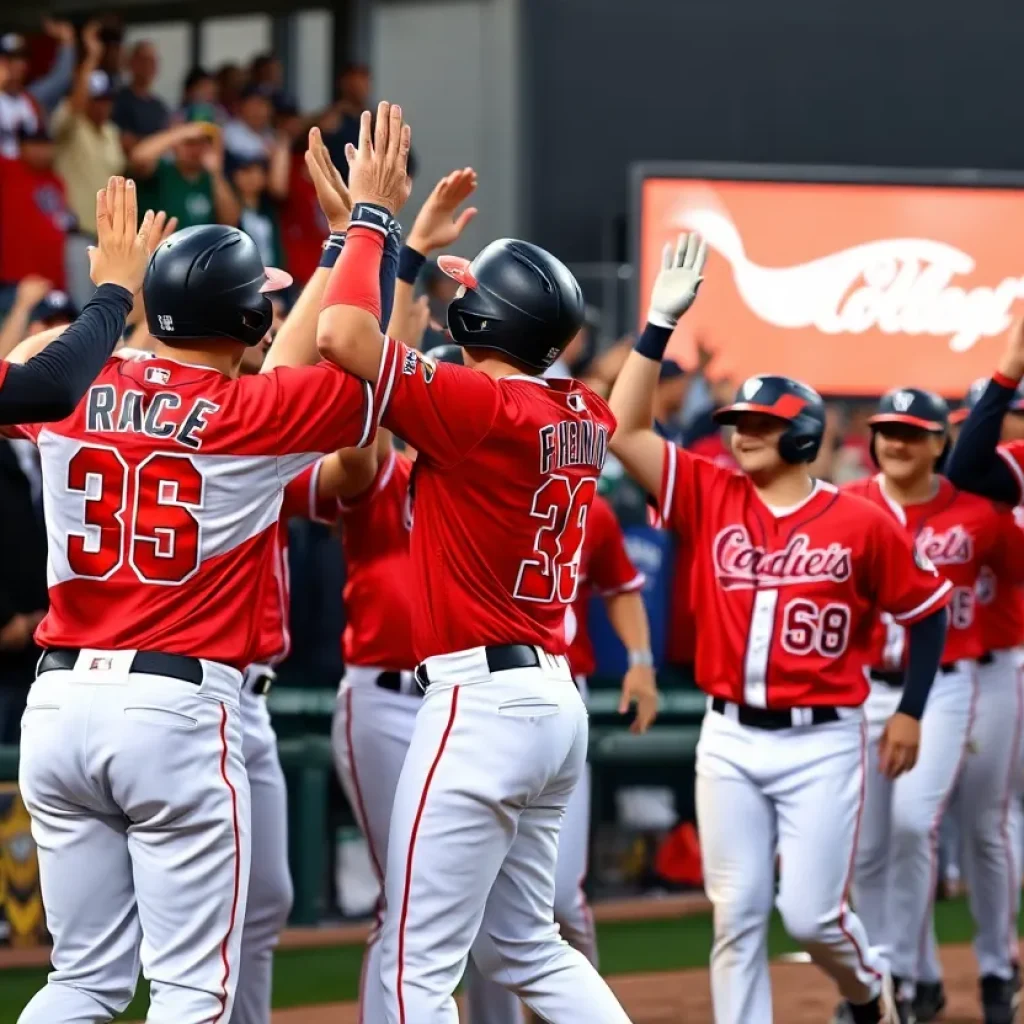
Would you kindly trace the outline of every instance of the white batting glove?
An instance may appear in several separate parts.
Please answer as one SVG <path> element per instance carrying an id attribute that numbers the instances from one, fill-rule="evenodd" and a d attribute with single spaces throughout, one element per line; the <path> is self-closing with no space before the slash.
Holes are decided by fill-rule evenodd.
<path id="1" fill-rule="evenodd" d="M 702 273 L 707 257 L 707 244 L 697 232 L 680 234 L 674 249 L 671 243 L 667 243 L 663 250 L 662 268 L 653 287 L 647 320 L 654 325 L 673 329 L 680 318 L 694 302 L 700 285 L 703 279 Z"/>

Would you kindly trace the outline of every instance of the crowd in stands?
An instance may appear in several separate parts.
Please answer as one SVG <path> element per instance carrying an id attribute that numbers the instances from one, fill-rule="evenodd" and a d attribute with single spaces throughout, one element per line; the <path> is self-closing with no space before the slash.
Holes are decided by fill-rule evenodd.
<path id="1" fill-rule="evenodd" d="M 309 127 L 319 125 L 337 167 L 345 170 L 344 145 L 357 139 L 359 112 L 370 105 L 371 80 L 366 66 L 348 66 L 338 76 L 334 103 L 313 115 L 303 114 L 284 88 L 281 62 L 272 54 L 217 68 L 194 68 L 184 77 L 179 104 L 172 109 L 153 90 L 160 60 L 156 47 L 146 40 L 124 46 L 122 27 L 106 18 L 76 28 L 64 21 L 46 21 L 39 36 L 0 35 L 0 358 L 29 333 L 72 320 L 92 292 L 84 249 L 94 242 L 95 194 L 111 174 L 128 173 L 139 183 L 140 206 L 167 211 L 181 227 L 210 222 L 238 225 L 256 240 L 267 264 L 287 268 L 300 288 L 316 267 L 327 230 L 303 158 Z M 46 606 L 45 567 L 38 461 L 28 442 L 0 441 L 0 558 L 0 744 L 17 741 L 20 712 L 38 654 L 30 637 Z M 293 655 L 282 671 L 283 680 L 331 687 L 340 676 L 341 592 L 344 572 L 336 538 L 322 526 L 293 523 L 291 551 L 293 587 Z M 710 413 L 731 397 L 735 382 L 717 363 L 713 338 L 698 346 L 695 366 L 665 360 L 656 400 L 656 419 L 665 435 L 710 458 L 729 462 L 728 446 Z M 827 441 L 814 471 L 838 483 L 871 472 L 866 419 L 871 406 L 838 402 L 831 406 Z M 630 339 L 599 347 L 600 314 L 596 312 L 550 372 L 580 377 L 607 394 L 631 344 Z M 421 277 L 422 293 L 405 339 L 429 348 L 443 341 L 445 311 L 457 284 L 428 263 Z M 601 485 L 625 525 L 647 525 L 645 499 L 611 458 Z"/>
<path id="2" fill-rule="evenodd" d="M 95 194 L 112 174 L 128 173 L 139 183 L 140 205 L 164 210 L 183 227 L 210 222 L 238 225 L 256 240 L 267 264 L 287 268 L 300 286 L 315 269 L 326 229 L 302 158 L 310 125 L 318 124 L 339 167 L 345 169 L 344 144 L 357 138 L 358 115 L 370 98 L 370 76 L 366 66 L 349 65 L 338 76 L 335 102 L 312 115 L 302 115 L 284 88 L 281 61 L 272 54 L 258 55 L 245 66 L 230 63 L 216 69 L 195 67 L 184 77 L 179 105 L 172 109 L 152 90 L 159 71 L 159 55 L 154 44 L 143 39 L 125 48 L 122 29 L 116 19 L 92 20 L 79 29 L 64 21 L 44 21 L 44 33 L 30 39 L 12 32 L 0 36 L 0 314 L 11 308 L 19 281 L 41 278 L 80 307 L 91 291 L 83 250 L 95 240 Z"/>

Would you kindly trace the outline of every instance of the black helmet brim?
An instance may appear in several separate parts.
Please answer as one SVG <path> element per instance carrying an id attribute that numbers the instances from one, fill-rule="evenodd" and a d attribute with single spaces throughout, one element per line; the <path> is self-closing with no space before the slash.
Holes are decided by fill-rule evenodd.
<path id="1" fill-rule="evenodd" d="M 888 424 L 894 424 L 914 427 L 928 433 L 941 434 L 947 432 L 945 423 L 938 421 L 901 413 L 879 413 L 871 417 L 868 422 L 869 426 L 876 427 Z"/>

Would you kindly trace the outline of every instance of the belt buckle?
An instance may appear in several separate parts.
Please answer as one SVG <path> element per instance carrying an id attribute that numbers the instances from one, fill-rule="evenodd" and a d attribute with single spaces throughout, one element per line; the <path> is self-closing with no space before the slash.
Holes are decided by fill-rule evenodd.
<path id="1" fill-rule="evenodd" d="M 264 672 L 252 683 L 251 692 L 257 696 L 264 696 L 269 693 L 276 678 L 276 674 L 272 672 Z"/>

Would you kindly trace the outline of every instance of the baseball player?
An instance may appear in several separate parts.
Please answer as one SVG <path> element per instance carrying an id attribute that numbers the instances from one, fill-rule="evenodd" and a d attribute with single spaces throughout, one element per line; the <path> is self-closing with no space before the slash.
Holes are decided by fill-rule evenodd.
<path id="1" fill-rule="evenodd" d="M 249 787 L 244 768 L 238 701 L 243 669 L 262 654 L 259 617 L 272 587 L 277 524 L 284 484 L 325 452 L 373 440 L 377 413 L 371 388 L 326 363 L 235 378 L 245 348 L 261 343 L 273 315 L 267 293 L 289 283 L 288 275 L 263 266 L 253 240 L 234 228 L 206 226 L 175 233 L 149 259 L 143 290 L 156 359 L 109 361 L 72 415 L 54 426 L 25 428 L 40 446 L 49 546 L 50 611 L 36 634 L 43 653 L 23 721 L 19 782 L 33 823 L 55 970 L 21 1015 L 22 1024 L 109 1021 L 129 1003 L 140 964 L 151 985 L 150 1020 L 226 1022 L 232 1014 L 249 872 Z M 124 294 L 129 297 L 145 264 L 144 239 L 135 240 L 135 187 L 116 178 L 98 201 L 100 243 L 92 265 L 100 293 L 122 293 L 111 283 L 130 271 Z"/>
<path id="2" fill-rule="evenodd" d="M 665 348 L 678 320 L 696 298 L 707 248 L 696 235 L 682 235 L 676 247 L 666 246 L 663 267 L 654 285 L 647 326 L 612 390 L 611 405 L 618 422 L 612 450 L 657 503 L 663 520 L 692 551 L 692 590 L 697 621 L 696 679 L 710 697 L 698 747 L 696 802 L 707 894 L 714 905 L 715 938 L 710 961 L 715 1024 L 771 1024 L 772 1012 L 766 945 L 776 853 L 782 856 L 778 906 L 788 931 L 835 980 L 856 1024 L 909 1019 L 896 1004 L 882 951 L 870 945 L 863 925 L 847 905 L 863 799 L 867 759 L 863 646 L 874 619 L 883 608 L 907 628 L 910 653 L 903 698 L 883 731 L 879 752 L 883 769 L 893 778 L 912 768 L 917 755 L 921 716 L 939 663 L 951 585 L 917 552 L 889 515 L 807 474 L 824 436 L 825 405 L 813 389 L 782 376 L 756 376 L 741 384 L 734 403 L 716 411 L 717 421 L 736 428 L 730 441 L 738 472 L 699 458 L 661 439 L 651 427 L 651 400 Z"/>
<path id="3" fill-rule="evenodd" d="M 536 246 L 508 239 L 491 244 L 472 262 L 443 256 L 438 264 L 461 284 L 448 312 L 449 331 L 466 350 L 466 366 L 435 363 L 380 333 L 377 323 L 376 269 L 384 230 L 409 187 L 405 169 L 410 137 L 398 107 L 379 106 L 373 144 L 368 111 L 361 116 L 359 150 L 350 149 L 349 185 L 355 205 L 346 247 L 328 286 L 317 334 L 323 354 L 374 383 L 383 411 L 382 424 L 416 448 L 411 584 L 418 596 L 411 627 L 419 681 L 425 691 L 395 795 L 385 872 L 386 904 L 381 957 L 387 1020 L 395 1024 L 438 1024 L 458 1019 L 452 995 L 471 947 L 478 968 L 519 994 L 532 1010 L 554 1024 L 584 1019 L 604 1024 L 629 1020 L 586 957 L 559 939 L 552 913 L 559 827 L 568 801 L 584 770 L 587 734 L 586 712 L 565 658 L 565 611 L 574 599 L 586 520 L 614 424 L 603 401 L 575 381 L 544 381 L 540 376 L 579 329 L 584 314 L 580 288 L 564 265 Z M 638 712 L 644 727 L 656 711 L 655 695 L 643 695 Z"/>
<path id="4" fill-rule="evenodd" d="M 978 688 L 978 659 L 987 653 L 976 610 L 976 591 L 983 564 L 1000 564 L 1002 572 L 1019 580 L 1024 569 L 1024 539 L 1008 510 L 998 510 L 991 502 L 958 490 L 936 471 L 949 441 L 948 409 L 941 397 L 914 387 L 889 391 L 870 420 L 872 456 L 881 471 L 874 477 L 849 484 L 846 489 L 871 501 L 904 528 L 922 557 L 928 558 L 952 584 L 949 626 L 941 663 L 922 723 L 922 753 L 912 771 L 891 783 L 876 766 L 876 745 L 887 720 L 902 699 L 905 630 L 895 622 L 879 619 L 870 644 L 871 690 L 866 706 L 869 734 L 869 764 L 865 803 L 854 874 L 854 902 L 872 942 L 890 949 L 890 965 L 904 998 L 915 999 L 920 963 L 926 956 L 938 873 L 938 833 L 944 812 L 967 764 L 973 767 L 961 782 L 961 807 L 973 835 L 988 828 L 980 820 L 997 814 L 1005 799 L 1007 763 L 1014 741 L 1013 715 L 1005 738 L 997 740 L 1002 755 L 983 770 L 988 754 L 972 764 L 967 745 L 977 715 L 1007 719 L 1003 686 L 991 692 Z M 927 1013 L 941 998 L 936 979 L 926 977 L 917 1003 Z M 1005 931 L 1009 910 L 1000 912 L 1004 967 L 1010 971 Z M 990 1022 L 1002 1021 L 991 993 L 986 996 L 986 1013 Z M 1006 876 L 996 900 L 1005 905 L 1010 881 Z M 985 728 L 991 747 L 998 745 L 990 722 Z M 1000 785 L 994 786 L 993 773 L 1001 774 Z M 1006 850 L 1001 859 L 1006 874 Z"/>

